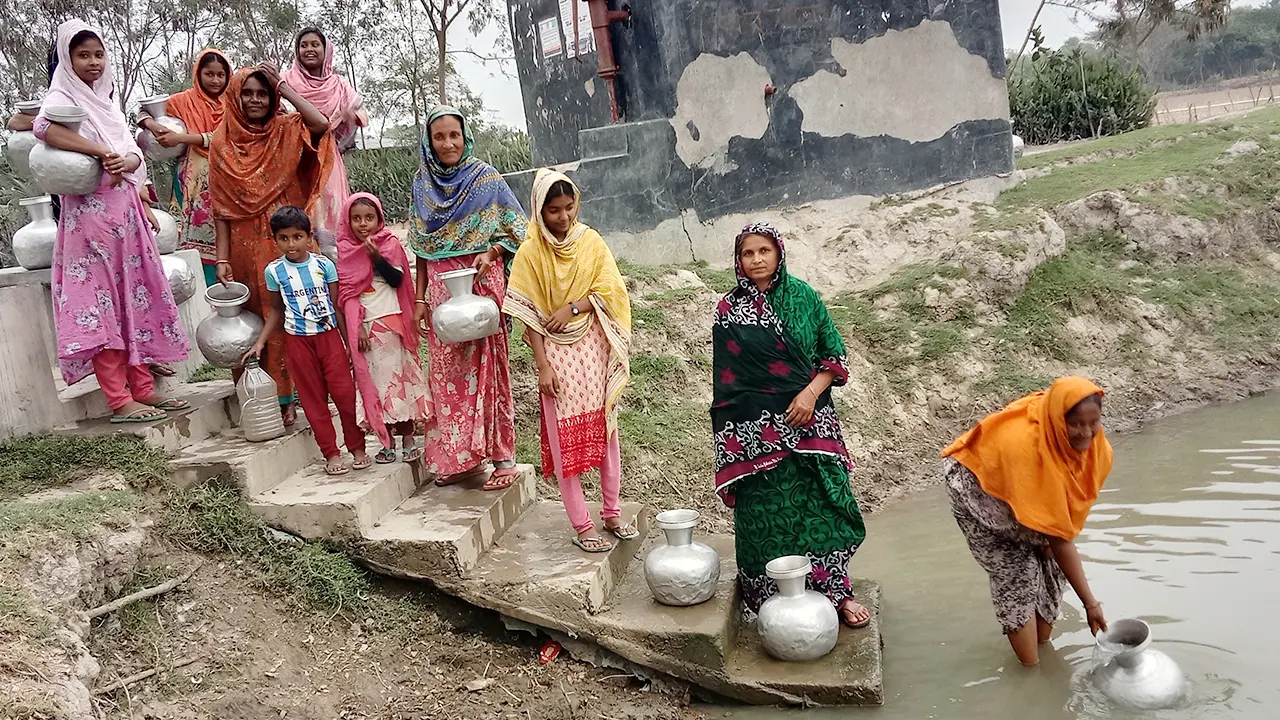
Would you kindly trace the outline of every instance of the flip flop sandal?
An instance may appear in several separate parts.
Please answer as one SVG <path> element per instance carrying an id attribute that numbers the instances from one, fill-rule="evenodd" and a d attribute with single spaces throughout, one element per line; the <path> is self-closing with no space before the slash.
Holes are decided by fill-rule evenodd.
<path id="1" fill-rule="evenodd" d="M 364 461 L 353 461 L 351 469 L 356 470 L 361 470 L 369 468 L 374 464 L 374 460 L 367 455 Z"/>
<path id="2" fill-rule="evenodd" d="M 169 412 L 173 412 L 187 410 L 191 408 L 190 402 L 174 398 L 168 398 L 154 405 L 151 407 Z"/>
<path id="3" fill-rule="evenodd" d="M 403 449 L 403 462 L 408 463 L 416 462 L 421 459 L 424 453 L 423 448 L 417 447 L 412 447 Z"/>
<path id="4" fill-rule="evenodd" d="M 610 527 L 606 525 L 606 529 L 617 537 L 619 540 L 624 541 L 634 540 L 640 536 L 639 531 L 629 523 L 625 523 L 617 527 Z"/>
<path id="5" fill-rule="evenodd" d="M 394 463 L 397 458 L 396 450 L 385 448 L 378 451 L 375 456 L 374 459 L 377 464 L 387 464 Z"/>
<path id="6" fill-rule="evenodd" d="M 519 472 L 512 469 L 502 469 L 494 472 L 485 482 L 482 489 L 485 491 L 499 491 L 507 489 L 511 487 L 519 476 Z"/>
<path id="7" fill-rule="evenodd" d="M 153 409 L 139 409 L 125 415 L 113 415 L 110 420 L 110 424 L 147 423 L 154 422 L 165 418 L 164 414 L 139 415 L 143 413 L 149 413 Z"/>
<path id="8" fill-rule="evenodd" d="M 871 622 L 872 618 L 869 609 L 865 608 L 868 612 L 868 616 L 866 620 L 861 622 L 852 622 L 848 620 L 844 608 L 841 608 L 838 612 L 841 624 L 842 624 L 851 629 L 862 629 L 867 627 Z"/>
<path id="9" fill-rule="evenodd" d="M 351 469 L 344 465 L 340 465 L 336 467 L 332 467 L 326 463 L 325 468 L 326 474 L 330 476 L 341 476 L 349 473 Z"/>
<path id="10" fill-rule="evenodd" d="M 573 544 L 585 552 L 595 554 L 609 552 L 613 548 L 612 544 L 597 536 L 588 538 L 584 541 L 583 539 L 576 537 L 572 540 Z"/>

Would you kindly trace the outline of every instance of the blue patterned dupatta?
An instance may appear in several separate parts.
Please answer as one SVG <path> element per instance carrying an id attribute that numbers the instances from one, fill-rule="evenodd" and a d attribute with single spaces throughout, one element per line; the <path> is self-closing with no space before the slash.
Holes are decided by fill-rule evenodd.
<path id="1" fill-rule="evenodd" d="M 526 217 L 514 194 L 496 169 L 473 155 L 474 140 L 469 125 L 458 109 L 442 105 L 434 109 L 427 119 L 427 131 L 420 143 L 420 165 L 412 185 L 413 207 L 409 237 L 411 247 L 418 256 L 428 260 L 439 260 L 485 252 L 497 243 L 506 249 L 508 260 L 513 257 L 526 233 Z M 449 168 L 443 166 L 433 152 L 430 139 L 430 124 L 444 116 L 457 116 L 463 128 L 465 148 L 462 158 L 456 166 Z"/>

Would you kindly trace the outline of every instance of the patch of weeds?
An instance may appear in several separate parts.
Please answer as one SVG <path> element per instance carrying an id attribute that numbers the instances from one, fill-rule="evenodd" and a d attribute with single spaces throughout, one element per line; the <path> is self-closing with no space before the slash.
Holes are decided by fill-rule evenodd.
<path id="1" fill-rule="evenodd" d="M 104 637 L 131 646 L 150 646 L 161 632 L 156 608 L 159 598 L 150 598 L 129 604 L 114 613 L 95 620 L 94 634 L 103 633 Z M 174 577 L 169 571 L 157 566 L 145 566 L 137 570 L 131 580 L 118 594 L 122 597 L 166 582 Z"/>
<path id="2" fill-rule="evenodd" d="M 136 495 L 121 491 L 104 491 L 99 492 L 75 493 L 38 501 L 13 501 L 0 505 L 0 536 L 25 532 L 52 532 L 78 539 L 89 538 L 97 525 L 118 519 L 122 511 L 136 506 L 139 501 Z"/>
<path id="3" fill-rule="evenodd" d="M 1216 198 L 1208 196 L 1176 197 L 1162 192 L 1131 196 L 1131 200 L 1142 204 L 1161 208 L 1178 215 L 1203 220 L 1210 220 L 1222 217 L 1229 213 L 1230 209 L 1226 204 Z"/>
<path id="4" fill-rule="evenodd" d="M 897 223 L 899 227 L 904 228 L 909 225 L 920 223 L 936 218 L 951 217 L 959 214 L 959 209 L 952 207 L 948 208 L 939 203 L 932 202 L 925 205 L 914 208 L 898 219 Z"/>
<path id="5" fill-rule="evenodd" d="M 699 261 L 685 267 L 694 272 L 713 291 L 723 294 L 733 289 L 737 285 L 736 272 L 732 269 L 713 269 L 704 261 Z"/>
<path id="6" fill-rule="evenodd" d="M 97 436 L 37 435 L 13 439 L 0 446 L 0 499 L 16 497 L 28 493 L 69 484 L 76 480 L 98 472 L 118 472 L 133 485 L 146 486 L 167 478 L 167 454 L 137 437 L 119 435 Z"/>
<path id="7" fill-rule="evenodd" d="M 250 511 L 235 487 L 207 484 L 174 494 L 165 505 L 158 527 L 172 541 L 187 548 L 205 553 L 230 554 L 256 572 L 260 583 L 284 596 L 300 598 L 306 605 L 330 614 L 361 612 L 369 606 L 370 577 L 344 553 L 323 543 L 282 541 L 267 533 L 267 527 Z"/>
<path id="8" fill-rule="evenodd" d="M 521 321 L 512 318 L 512 323 L 508 341 L 509 362 L 513 372 L 518 368 L 522 370 L 531 370 L 535 365 L 531 347 L 525 341 L 523 337 L 525 329 Z M 426 343 L 422 343 L 423 353 L 425 353 Z M 426 359 L 424 354 L 424 364 Z"/>
<path id="9" fill-rule="evenodd" d="M 683 364 L 680 358 L 669 355 L 656 355 L 642 353 L 633 355 L 630 359 L 631 378 L 634 394 L 638 395 L 647 393 L 663 384 L 676 379 Z"/>
<path id="10" fill-rule="evenodd" d="M 646 299 L 652 302 L 661 304 L 683 302 L 694 298 L 702 293 L 702 289 L 691 287 L 683 287 L 654 293 L 646 296 Z"/>
<path id="11" fill-rule="evenodd" d="M 1114 314 L 1123 297 L 1128 294 L 1131 282 L 1126 274 L 1116 269 L 1114 258 L 1106 248 L 1113 240 L 1108 237 L 1096 237 L 1072 247 L 1062 256 L 1048 260 L 1034 270 L 1022 292 L 1008 313 L 1007 322 L 1000 332 L 1004 340 L 1016 348 L 1024 349 L 1035 348 L 1059 361 L 1072 361 L 1078 359 L 1078 353 L 1064 331 L 1066 322 L 1071 316 L 1090 313 L 1106 316 Z"/>
<path id="12" fill-rule="evenodd" d="M 872 202 L 868 207 L 868 211 L 875 211 L 882 208 L 891 207 L 899 207 L 907 204 L 912 201 L 909 197 L 902 195 L 889 195 Z"/>
<path id="13" fill-rule="evenodd" d="M 941 360 L 963 349 L 967 343 L 964 335 L 956 324 L 946 323 L 937 323 L 921 330 L 918 356 L 921 361 L 933 363 Z"/>
<path id="14" fill-rule="evenodd" d="M 1002 401 L 1007 401 L 1048 388 L 1053 381 L 1053 378 L 1026 372 L 1012 361 L 999 363 L 995 372 L 974 385 L 975 392 L 985 395 L 992 395 Z"/>
<path id="15" fill-rule="evenodd" d="M 28 605 L 24 597 L 12 588 L 0 587 L 0 635 L 17 633 L 26 625 L 28 616 Z"/>
<path id="16" fill-rule="evenodd" d="M 874 299 L 885 295 L 907 291 L 922 290 L 926 287 L 932 287 L 936 289 L 948 289 L 949 285 L 942 281 L 968 278 L 969 273 L 967 269 L 959 266 L 927 263 L 919 263 L 906 266 L 898 270 L 887 280 L 868 291 L 867 296 Z"/>
<path id="17" fill-rule="evenodd" d="M 659 330 L 664 329 L 667 325 L 667 318 L 665 312 L 660 308 L 649 306 L 640 306 L 632 304 L 632 321 L 633 327 L 641 327 L 647 330 Z"/>
<path id="18" fill-rule="evenodd" d="M 1014 231 L 1040 223 L 1039 216 L 1033 211 L 1021 208 L 1000 210 L 987 204 L 974 206 L 975 211 L 973 229 L 978 232 Z"/>
<path id="19" fill-rule="evenodd" d="M 641 283 L 652 283 L 670 271 L 666 266 L 637 264 L 627 260 L 619 259 L 617 263 L 620 273 L 625 277 Z"/>
<path id="20" fill-rule="evenodd" d="M 1219 265 L 1179 266 L 1145 290 L 1147 297 L 1172 309 L 1184 316 L 1195 318 L 1201 325 L 1210 329 L 1215 342 L 1220 349 L 1230 351 L 1246 350 L 1280 339 L 1280 286 L 1248 279 L 1237 268 Z"/>
<path id="21" fill-rule="evenodd" d="M 188 380 L 189 383 L 197 383 L 221 380 L 232 380 L 232 370 L 216 367 L 206 362 L 199 366 L 192 374 Z"/>

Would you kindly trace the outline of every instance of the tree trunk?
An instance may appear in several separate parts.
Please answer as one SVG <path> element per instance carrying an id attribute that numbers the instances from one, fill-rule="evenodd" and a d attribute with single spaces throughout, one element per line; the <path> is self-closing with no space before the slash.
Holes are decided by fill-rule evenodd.
<path id="1" fill-rule="evenodd" d="M 438 99 L 441 104 L 447 104 L 446 75 L 447 41 L 446 35 L 447 31 L 447 3 L 441 13 L 440 21 L 437 26 L 436 35 L 438 57 L 437 62 L 437 75 Z"/>

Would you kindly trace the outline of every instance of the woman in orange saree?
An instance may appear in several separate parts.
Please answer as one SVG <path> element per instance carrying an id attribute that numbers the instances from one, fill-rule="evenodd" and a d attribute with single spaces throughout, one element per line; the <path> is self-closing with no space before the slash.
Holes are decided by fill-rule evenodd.
<path id="1" fill-rule="evenodd" d="M 270 296 L 265 283 L 265 265 L 280 257 L 269 226 L 270 215 L 285 204 L 305 208 L 311 212 L 328 178 L 334 153 L 327 118 L 286 83 L 272 65 L 262 65 L 237 71 L 226 89 L 224 118 L 210 145 L 210 187 L 216 233 L 217 279 L 224 284 L 236 280 L 250 287 L 247 309 L 263 317 Z M 262 365 L 276 383 L 286 425 L 292 425 L 296 416 L 293 385 L 285 365 L 284 335 L 277 332 L 268 343 Z M 280 111 L 280 99 L 287 100 L 298 112 L 286 114 Z"/>

